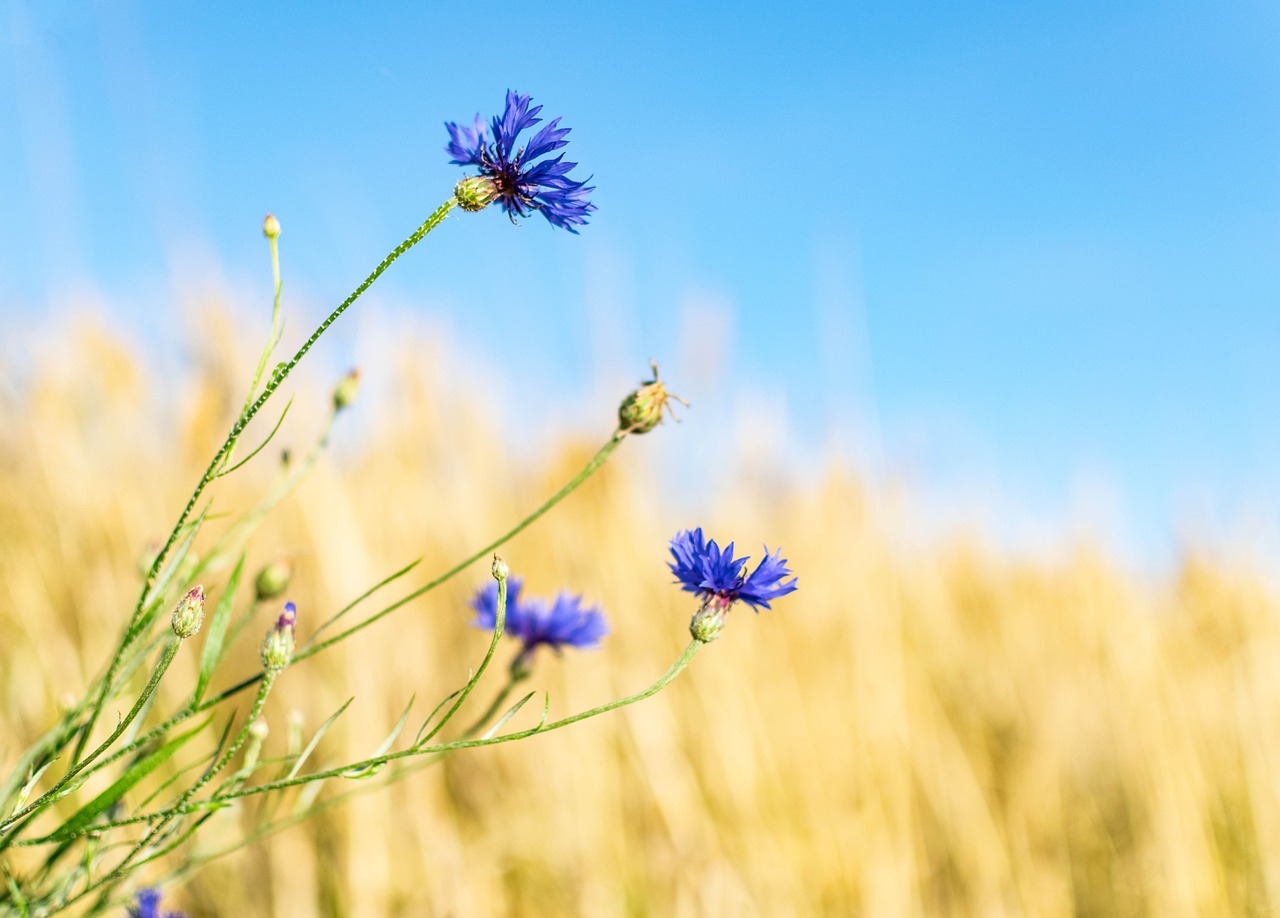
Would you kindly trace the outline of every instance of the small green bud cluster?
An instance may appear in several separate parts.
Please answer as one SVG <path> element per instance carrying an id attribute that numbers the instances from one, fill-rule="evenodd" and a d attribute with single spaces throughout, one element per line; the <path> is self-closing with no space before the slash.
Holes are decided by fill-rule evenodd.
<path id="1" fill-rule="evenodd" d="M 642 434 L 651 431 L 663 420 L 664 412 L 669 410 L 668 405 L 673 398 L 687 406 L 687 402 L 682 398 L 669 392 L 661 380 L 656 362 L 650 361 L 654 377 L 626 396 L 619 408 L 618 417 L 619 432 L 626 434 Z"/>
<path id="2" fill-rule="evenodd" d="M 359 391 L 360 369 L 352 369 L 339 383 L 334 389 L 332 398 L 335 411 L 340 411 L 350 406 L 356 400 Z"/>
<path id="3" fill-rule="evenodd" d="M 296 605 L 290 602 L 285 604 L 284 610 L 264 639 L 259 656 L 263 666 L 269 673 L 278 673 L 287 667 L 291 661 L 294 650 L 294 629 L 296 622 Z"/>
<path id="4" fill-rule="evenodd" d="M 203 623 L 205 600 L 205 594 L 201 585 L 197 585 L 190 590 L 178 603 L 172 612 L 171 623 L 174 633 L 181 639 L 189 638 L 198 632 Z"/>
<path id="5" fill-rule="evenodd" d="M 469 212 L 476 212 L 482 210 L 500 195 L 494 182 L 489 177 L 467 177 L 459 181 L 455 187 L 454 196 L 458 206 Z"/>

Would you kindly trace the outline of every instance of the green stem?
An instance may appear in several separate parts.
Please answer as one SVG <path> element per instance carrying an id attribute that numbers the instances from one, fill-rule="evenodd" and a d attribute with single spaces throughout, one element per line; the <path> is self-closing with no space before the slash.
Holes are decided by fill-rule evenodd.
<path id="1" fill-rule="evenodd" d="M 311 782 L 341 776 L 352 771 L 375 767 L 391 761 L 429 756 L 433 758 L 401 767 L 395 774 L 406 774 L 437 761 L 443 754 L 462 749 L 494 745 L 548 732 L 641 701 L 659 692 L 686 668 L 703 644 L 695 639 L 663 676 L 644 690 L 557 721 L 514 733 L 483 739 L 464 739 L 429 747 L 417 747 L 314 773 L 220 793 L 198 803 L 173 807 L 109 822 L 98 823 L 81 833 L 95 832 L 160 819 L 168 819 L 233 799 L 261 794 Z M 341 800 L 367 789 L 391 783 L 387 781 L 374 785 L 362 785 L 361 789 L 340 795 Z M 53 842 L 49 839 L 37 839 L 25 844 L 35 845 Z M 288 825 L 301 821 L 305 816 L 285 820 Z M 271 834 L 274 828 L 262 834 Z"/>
<path id="2" fill-rule="evenodd" d="M 650 686 L 639 692 L 548 724 L 542 724 L 526 730 L 485 739 L 458 740 L 431 747 L 416 747 L 321 771 L 215 795 L 200 803 L 178 809 L 170 809 L 150 814 L 150 818 L 164 818 L 189 812 L 234 799 L 266 793 L 318 780 L 341 776 L 345 773 L 375 767 L 391 761 L 425 755 L 437 755 L 462 749 L 483 747 L 521 739 L 537 734 L 550 732 L 648 698 L 660 691 L 685 669 L 701 647 L 703 643 L 694 639 L 663 676 Z M 106 828 L 111 824 L 99 824 L 96 829 Z"/>
<path id="3" fill-rule="evenodd" d="M 536 521 L 577 488 L 606 461 L 625 437 L 625 432 L 617 431 L 569 482 L 537 509 L 509 531 L 488 545 L 480 549 L 444 573 L 361 622 L 322 642 L 304 644 L 294 658 L 295 662 L 308 658 L 360 631 L 409 602 L 441 585 L 480 559 L 496 550 Z"/>
<path id="4" fill-rule="evenodd" d="M 489 647 L 480 665 L 459 694 L 450 708 L 431 731 L 414 745 L 421 745 L 437 735 L 459 709 L 485 672 L 496 650 L 505 626 L 507 598 L 507 575 L 497 577 L 498 590 L 494 629 Z"/>
<path id="5" fill-rule="evenodd" d="M 260 713 L 279 671 L 267 671 L 262 679 L 256 699 L 235 740 L 205 773 L 189 788 L 162 814 L 158 814 L 158 823 L 150 827 L 135 844 L 123 860 L 108 874 L 90 885 L 63 904 L 62 908 L 68 907 L 97 889 L 105 887 L 104 896 L 108 895 L 111 888 L 127 873 L 129 866 L 175 819 L 189 811 L 187 807 L 188 803 L 235 755 L 248 737 L 251 726 Z"/>
<path id="6" fill-rule="evenodd" d="M 353 292 L 323 321 L 289 361 L 281 365 L 271 376 L 261 394 L 242 412 L 195 488 L 169 536 L 152 564 L 130 620 L 131 629 L 146 604 L 149 592 L 164 561 L 206 487 L 214 479 L 219 468 L 248 424 L 306 354 L 335 321 L 398 259 L 443 221 L 457 203 L 453 196 L 441 205 L 408 237 L 388 254 Z M 127 636 L 119 646 L 103 680 L 101 689 L 73 754 L 73 763 L 78 761 L 111 689 L 122 658 L 131 640 Z"/>
<path id="7" fill-rule="evenodd" d="M 271 328 L 267 343 L 260 358 L 242 413 L 248 410 L 252 403 L 271 353 L 279 341 L 281 330 L 280 324 L 282 283 L 279 265 L 278 237 L 268 237 L 271 255 L 274 293 Z"/>
<path id="8" fill-rule="evenodd" d="M 26 815 L 38 809 L 57 797 L 68 784 L 119 738 L 138 715 L 155 691 L 182 643 L 182 639 L 176 637 L 168 642 L 148 682 L 131 709 L 108 738 L 88 756 L 77 763 L 51 788 L 35 800 L 0 823 L 1 832 Z M 0 843 L 0 850 L 8 843 L 7 839 Z"/>
<path id="9" fill-rule="evenodd" d="M 615 433 L 590 460 L 579 473 L 554 495 L 502 537 L 470 556 L 430 582 L 407 595 L 363 622 L 322 643 L 305 645 L 294 654 L 293 664 L 314 655 L 407 603 L 444 583 L 485 555 L 500 547 L 521 532 L 566 497 L 604 464 L 624 438 L 623 434 Z M 147 733 L 125 749 L 117 751 L 107 762 L 114 760 L 163 734 L 174 726 L 227 700 L 260 681 L 263 674 L 257 673 L 194 706 L 184 709 Z"/>
<path id="10" fill-rule="evenodd" d="M 508 680 L 490 704 L 484 713 L 469 727 L 462 733 L 462 738 L 468 739 L 476 735 L 501 709 L 515 687 L 527 677 L 509 674 Z"/>

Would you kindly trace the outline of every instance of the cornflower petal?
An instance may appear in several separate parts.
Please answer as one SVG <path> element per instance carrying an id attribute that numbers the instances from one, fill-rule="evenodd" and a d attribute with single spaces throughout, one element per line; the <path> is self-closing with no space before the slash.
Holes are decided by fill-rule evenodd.
<path id="1" fill-rule="evenodd" d="M 735 602 L 741 600 L 756 610 L 771 608 L 770 602 L 797 589 L 797 579 L 783 580 L 792 573 L 780 555 L 780 548 L 772 554 L 765 547 L 765 558 L 750 575 L 746 575 L 747 556 L 734 558 L 735 545 L 731 542 L 722 550 L 715 540 L 706 540 L 702 528 L 680 531 L 669 543 L 673 561 L 668 565 L 682 589 L 702 597 L 705 604 L 714 600 L 722 610 L 726 610 Z"/>
<path id="2" fill-rule="evenodd" d="M 584 649 L 597 646 L 602 638 L 609 633 L 603 612 L 597 607 L 584 605 L 583 598 L 563 591 L 553 602 L 523 595 L 521 578 L 508 577 L 508 590 L 505 633 L 523 642 L 522 653 L 526 654 L 543 644 L 559 651 L 564 645 Z M 492 582 L 477 591 L 470 604 L 477 614 L 471 625 L 492 630 L 496 621 L 497 584 Z"/>

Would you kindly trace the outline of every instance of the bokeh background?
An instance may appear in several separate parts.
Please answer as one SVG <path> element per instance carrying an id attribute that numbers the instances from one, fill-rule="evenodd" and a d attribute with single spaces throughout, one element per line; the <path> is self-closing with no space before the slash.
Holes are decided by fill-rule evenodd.
<path id="1" fill-rule="evenodd" d="M 358 363 L 365 391 L 313 477 L 263 533 L 252 563 L 290 557 L 303 609 L 330 610 L 409 559 L 439 571 L 553 491 L 608 433 L 615 404 L 654 356 L 693 408 L 675 425 L 629 444 L 599 479 L 507 551 L 540 591 L 569 585 L 606 605 L 616 630 L 601 652 L 544 660 L 537 676 L 564 713 L 647 684 L 678 653 L 689 608 L 663 571 L 665 538 L 698 522 L 741 545 L 783 544 L 802 589 L 759 618 L 746 614 L 668 691 L 640 707 L 520 746 L 464 756 L 208 870 L 177 895 L 193 914 L 1263 914 L 1280 899 L 1276 560 L 1280 495 L 1280 13 L 1273 4 L 808 4 L 795 7 L 385 4 L 373 7 L 0 2 L 0 589 L 3 593 L 2 765 L 100 668 L 132 594 L 137 556 L 162 535 L 238 407 L 269 316 L 270 273 L 260 220 L 268 209 L 281 219 L 287 344 L 294 344 L 453 187 L 441 122 L 494 112 L 508 87 L 530 93 L 573 128 L 571 154 L 595 179 L 599 212 L 579 237 L 495 214 L 456 215 L 392 271 L 316 349 L 284 436 L 304 445 L 338 375 Z M 429 699 L 454 688 L 483 645 L 463 606 L 481 568 L 295 677 L 271 719 L 283 744 L 292 708 L 313 726 L 353 693 L 362 712 L 332 740 L 331 759 L 376 745 L 411 693 Z M 266 467 L 227 484 L 228 506 L 245 506 L 271 479 Z"/>

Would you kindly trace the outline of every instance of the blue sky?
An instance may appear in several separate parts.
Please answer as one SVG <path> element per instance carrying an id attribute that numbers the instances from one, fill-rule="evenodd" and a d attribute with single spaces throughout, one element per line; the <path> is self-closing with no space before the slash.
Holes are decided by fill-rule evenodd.
<path id="1" fill-rule="evenodd" d="M 234 289 L 266 290 L 260 220 L 268 209 L 281 218 L 288 290 L 319 314 L 446 196 L 461 171 L 445 162 L 443 121 L 493 113 L 508 86 L 530 93 L 573 128 L 571 153 L 596 178 L 598 215 L 577 238 L 533 218 L 516 230 L 495 213 L 455 218 L 388 276 L 373 307 L 417 312 L 447 321 L 458 337 L 550 395 L 638 376 L 650 354 L 685 372 L 700 419 L 784 409 L 796 455 L 839 447 L 876 475 L 906 475 L 941 504 L 985 501 L 998 528 L 1015 516 L 1061 524 L 1100 491 L 1139 544 L 1161 550 L 1194 513 L 1272 521 L 1280 504 L 1280 9 L 1273 3 L 1040 3 L 640 4 L 388 4 L 40 2 L 0 0 L 0 312 L 11 328 L 28 329 L 86 287 L 101 291 L 126 322 L 162 333 L 175 290 L 212 264 Z"/>

